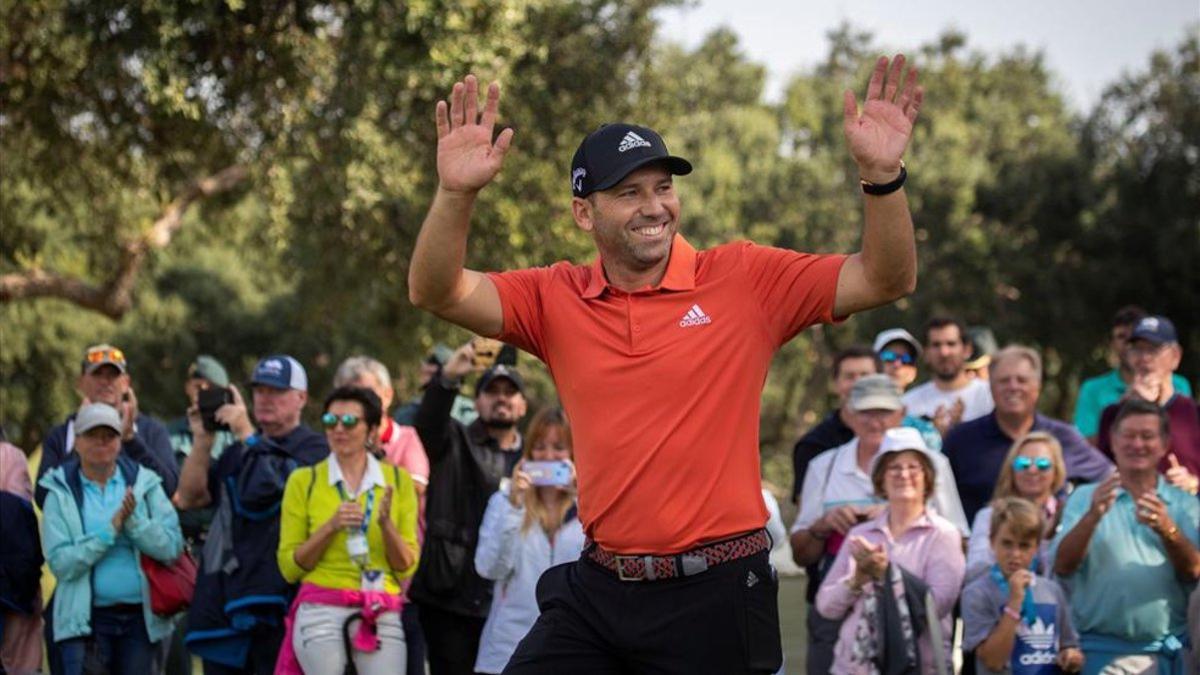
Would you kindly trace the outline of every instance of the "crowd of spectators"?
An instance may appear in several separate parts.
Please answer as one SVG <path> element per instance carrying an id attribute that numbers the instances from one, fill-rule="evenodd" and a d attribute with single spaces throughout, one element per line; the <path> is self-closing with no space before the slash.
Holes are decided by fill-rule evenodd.
<path id="1" fill-rule="evenodd" d="M 420 394 L 388 413 L 397 397 L 386 365 L 359 355 L 340 363 L 315 431 L 302 422 L 310 391 L 305 367 L 287 354 L 261 358 L 249 379 L 246 399 L 220 361 L 197 356 L 184 379 L 187 412 L 165 426 L 140 411 L 125 354 L 104 343 L 85 350 L 76 384 L 83 403 L 45 437 L 34 481 L 20 449 L 0 441 L 3 507 L 0 660 L 6 673 L 190 673 L 193 654 L 207 673 L 340 672 L 499 673 L 538 618 L 537 581 L 549 567 L 578 559 L 588 543 L 578 513 L 570 420 L 555 406 L 539 410 L 521 432 L 528 408 L 524 378 L 514 365 L 481 366 L 474 341 L 454 351 L 440 346 L 421 362 Z M 882 331 L 870 346 L 847 347 L 831 361 L 835 409 L 800 437 L 794 448 L 792 556 L 808 575 L 807 670 L 811 673 L 948 672 L 957 661 L 964 672 L 1196 672 L 1187 620 L 1200 629 L 1200 602 L 1193 591 L 1200 576 L 1200 413 L 1177 369 L 1183 352 L 1171 320 L 1125 307 L 1112 321 L 1113 371 L 1082 383 L 1073 423 L 1040 413 L 1043 355 L 1024 345 L 1004 345 L 952 318 L 934 317 L 919 338 L 901 327 Z M 155 612 L 146 560 L 170 566 L 186 552 L 199 561 L 195 592 L 187 612 L 162 616 Z M 786 538 L 777 502 L 764 490 L 772 540 Z M 44 561 L 56 582 L 51 597 L 42 598 L 39 580 Z M 570 468 L 558 483 L 541 480 L 547 464 Z M 916 384 L 921 360 L 931 373 L 928 382 Z M 477 376 L 472 399 L 461 393 L 470 376 Z"/>

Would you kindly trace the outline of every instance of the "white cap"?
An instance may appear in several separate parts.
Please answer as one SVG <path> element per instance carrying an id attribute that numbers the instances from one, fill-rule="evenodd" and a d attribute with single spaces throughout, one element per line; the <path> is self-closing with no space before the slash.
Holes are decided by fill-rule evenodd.
<path id="1" fill-rule="evenodd" d="M 872 458 L 869 473 L 873 475 L 878 464 L 883 461 L 886 455 L 906 451 L 914 451 L 925 455 L 936 475 L 937 463 L 933 451 L 928 447 L 919 431 L 911 427 L 896 427 L 886 431 L 878 450 Z"/>
<path id="2" fill-rule="evenodd" d="M 910 345 L 914 350 L 915 356 L 919 357 L 922 353 L 922 348 L 920 344 L 907 330 L 900 328 L 892 328 L 880 332 L 875 338 L 873 344 L 873 350 L 878 354 L 887 344 L 897 341 L 901 341 Z"/>

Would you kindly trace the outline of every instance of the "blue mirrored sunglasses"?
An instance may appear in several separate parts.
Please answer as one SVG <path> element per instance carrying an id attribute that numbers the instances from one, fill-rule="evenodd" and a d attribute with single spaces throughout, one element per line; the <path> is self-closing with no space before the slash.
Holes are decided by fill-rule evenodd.
<path id="1" fill-rule="evenodd" d="M 903 365 L 913 365 L 915 362 L 915 358 L 913 355 L 905 353 L 898 353 L 891 350 L 885 350 L 880 352 L 879 357 L 883 362 L 888 363 L 899 360 Z"/>
<path id="2" fill-rule="evenodd" d="M 336 427 L 340 422 L 344 428 L 349 429 L 355 427 L 359 423 L 360 419 L 357 415 L 347 414 L 339 416 L 332 413 L 325 413 L 321 419 L 322 424 L 324 428 L 330 430 Z"/>
<path id="3" fill-rule="evenodd" d="M 1020 472 L 1028 470 L 1032 467 L 1036 467 L 1040 471 L 1048 471 L 1053 468 L 1053 464 L 1052 460 L 1046 457 L 1039 457 L 1035 460 L 1025 456 L 1019 456 L 1013 459 L 1013 467 L 1015 471 Z"/>

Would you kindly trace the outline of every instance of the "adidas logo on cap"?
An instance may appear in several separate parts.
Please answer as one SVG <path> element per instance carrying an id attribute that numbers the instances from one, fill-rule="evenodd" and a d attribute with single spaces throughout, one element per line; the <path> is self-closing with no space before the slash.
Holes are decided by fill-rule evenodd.
<path id="1" fill-rule="evenodd" d="M 692 306 L 681 320 L 678 325 L 683 328 L 711 324 L 713 320 L 709 315 L 705 314 L 698 304 L 693 304 Z"/>
<path id="2" fill-rule="evenodd" d="M 622 139 L 618 147 L 618 151 L 622 153 L 634 148 L 641 147 L 652 147 L 650 143 L 633 131 L 628 131 Z"/>

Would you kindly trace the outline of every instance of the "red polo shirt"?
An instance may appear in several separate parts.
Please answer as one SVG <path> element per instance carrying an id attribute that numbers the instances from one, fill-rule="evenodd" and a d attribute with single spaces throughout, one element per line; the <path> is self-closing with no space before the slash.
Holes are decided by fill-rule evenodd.
<path id="1" fill-rule="evenodd" d="M 549 267 L 490 274 L 503 305 L 504 325 L 500 338 L 541 358 L 549 368 L 572 428 L 579 483 L 579 515 L 588 535 L 606 549 L 624 553 L 676 553 L 706 542 L 763 527 L 768 516 L 761 495 L 758 437 L 761 392 L 773 354 L 783 344 L 813 322 L 831 322 L 838 275 L 845 255 L 820 256 L 738 242 L 698 252 L 677 234 L 661 285 L 628 293 L 608 285 L 599 259 L 589 266 L 561 262 Z"/>

